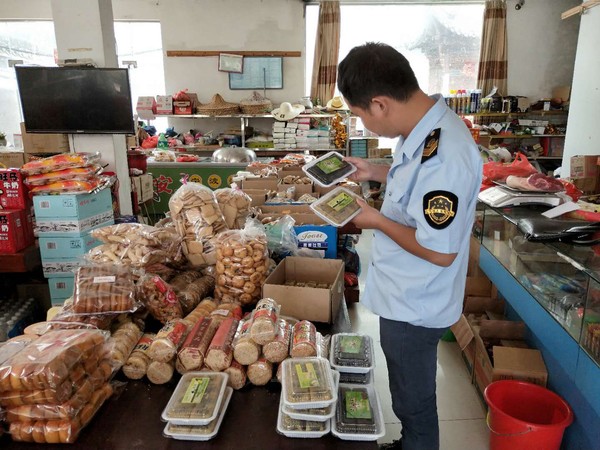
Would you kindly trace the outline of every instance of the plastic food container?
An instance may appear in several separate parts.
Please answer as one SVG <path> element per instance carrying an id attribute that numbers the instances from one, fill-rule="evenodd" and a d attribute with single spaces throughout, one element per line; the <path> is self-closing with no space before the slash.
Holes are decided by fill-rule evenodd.
<path id="1" fill-rule="evenodd" d="M 161 416 L 163 420 L 175 425 L 207 425 L 217 417 L 224 395 L 228 379 L 228 374 L 223 372 L 190 372 L 183 375 Z"/>
<path id="2" fill-rule="evenodd" d="M 359 197 L 349 190 L 342 187 L 338 187 L 325 195 L 318 200 L 310 204 L 310 208 L 320 217 L 329 223 L 337 227 L 342 227 L 358 214 L 361 208 L 357 201 Z"/>
<path id="3" fill-rule="evenodd" d="M 368 384 L 372 383 L 373 377 L 373 372 L 372 370 L 366 373 L 358 373 L 340 372 L 340 383 L 351 384 Z"/>
<path id="4" fill-rule="evenodd" d="M 226 387 L 225 396 L 221 404 L 217 418 L 216 418 L 207 425 L 193 426 L 187 425 L 176 425 L 168 422 L 163 432 L 165 436 L 178 440 L 205 441 L 212 439 L 218 432 L 230 401 L 233 391 L 232 387 Z"/>
<path id="5" fill-rule="evenodd" d="M 336 412 L 335 416 L 331 420 L 331 432 L 337 437 L 343 440 L 364 441 L 371 441 L 379 439 L 385 435 L 385 427 L 380 403 L 376 391 L 372 385 L 360 386 L 340 383 L 338 390 L 338 398 Z"/>
<path id="6" fill-rule="evenodd" d="M 322 421 L 301 420 L 292 418 L 283 411 L 284 405 L 283 399 L 281 399 L 279 408 L 277 424 L 277 431 L 285 436 L 295 438 L 319 438 L 329 433 L 331 425 L 330 420 Z"/>
<path id="7" fill-rule="evenodd" d="M 327 360 L 323 358 L 314 357 L 312 358 L 291 358 L 283 361 L 282 376 L 282 398 L 285 405 L 294 409 L 301 409 L 324 408 L 336 402 L 337 398 L 337 391 L 334 384 L 332 371 Z"/>
<path id="8" fill-rule="evenodd" d="M 320 422 L 329 420 L 335 413 L 336 405 L 332 404 L 323 408 L 299 409 L 290 408 L 282 402 L 281 411 L 292 419 Z M 340 378 L 340 373 L 336 371 L 333 371 L 334 384 L 337 391 Z"/>
<path id="9" fill-rule="evenodd" d="M 374 361 L 372 340 L 370 336 L 366 335 L 351 333 L 340 333 L 332 335 L 329 357 L 332 368 L 345 373 L 366 374 L 374 368 Z"/>
<path id="10" fill-rule="evenodd" d="M 302 166 L 302 170 L 319 185 L 323 187 L 329 187 L 346 178 L 357 170 L 357 167 L 343 160 L 344 157 L 339 153 L 335 152 L 329 152 L 321 157 Z"/>

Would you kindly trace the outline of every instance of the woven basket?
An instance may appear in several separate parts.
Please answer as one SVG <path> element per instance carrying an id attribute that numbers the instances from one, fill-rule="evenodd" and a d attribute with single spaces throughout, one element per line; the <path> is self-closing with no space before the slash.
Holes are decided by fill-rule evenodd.
<path id="1" fill-rule="evenodd" d="M 270 112 L 272 109 L 272 103 L 269 99 L 262 96 L 258 92 L 254 91 L 252 97 L 240 101 L 240 107 L 243 114 L 264 114 Z"/>
<path id="2" fill-rule="evenodd" d="M 220 94 L 215 94 L 209 103 L 200 105 L 196 109 L 199 114 L 213 115 L 216 116 L 220 115 L 224 115 L 239 114 L 239 105 L 235 103 L 230 103 L 225 101 Z"/>

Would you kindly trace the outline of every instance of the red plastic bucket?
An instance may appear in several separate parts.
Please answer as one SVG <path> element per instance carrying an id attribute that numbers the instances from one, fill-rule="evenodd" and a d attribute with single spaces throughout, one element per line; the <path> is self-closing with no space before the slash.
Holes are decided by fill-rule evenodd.
<path id="1" fill-rule="evenodd" d="M 561 397 L 547 389 L 531 383 L 513 380 L 504 380 L 491 383 L 484 391 L 484 396 L 489 408 L 487 420 L 490 431 L 490 450 L 559 450 L 564 431 L 573 421 L 573 415 L 570 407 Z"/>

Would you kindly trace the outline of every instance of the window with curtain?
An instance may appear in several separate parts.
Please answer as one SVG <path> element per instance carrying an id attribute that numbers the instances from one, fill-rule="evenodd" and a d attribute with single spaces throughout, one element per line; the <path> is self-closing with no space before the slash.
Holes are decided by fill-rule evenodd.
<path id="1" fill-rule="evenodd" d="M 461 89 L 475 89 L 476 85 L 483 19 L 484 2 L 452 5 L 435 3 L 427 4 L 372 4 L 367 5 L 353 4 L 341 4 L 340 62 L 353 47 L 370 41 L 388 43 L 406 56 L 415 72 L 421 88 L 428 93 L 441 93 L 448 96 L 450 90 Z M 319 6 L 310 4 L 306 8 L 306 81 L 311 79 L 314 48 Z M 381 146 L 394 146 L 395 142 L 383 142 Z M 307 81 L 306 95 L 310 94 L 310 85 Z"/>
<path id="2" fill-rule="evenodd" d="M 56 65 L 55 54 L 56 44 L 53 21 L 0 21 L 0 131 L 5 132 L 9 143 L 13 143 L 13 134 L 20 133 L 20 124 L 22 120 L 15 72 L 12 66 L 19 63 L 49 66 Z M 165 88 L 160 22 L 114 22 L 119 67 L 130 67 L 130 81 L 134 111 L 138 96 L 162 94 Z"/>

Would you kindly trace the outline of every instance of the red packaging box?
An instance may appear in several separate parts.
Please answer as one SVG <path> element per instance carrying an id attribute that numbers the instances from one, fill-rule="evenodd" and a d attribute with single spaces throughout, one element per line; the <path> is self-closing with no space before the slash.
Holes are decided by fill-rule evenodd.
<path id="1" fill-rule="evenodd" d="M 29 203 L 28 193 L 27 188 L 23 182 L 23 177 L 18 169 L 0 169 L 0 209 L 11 210 L 18 210 L 26 208 Z"/>
<path id="2" fill-rule="evenodd" d="M 173 101 L 174 113 L 176 115 L 187 115 L 192 114 L 192 102 L 190 101 Z"/>
<path id="3" fill-rule="evenodd" d="M 33 221 L 33 215 L 29 206 L 25 209 L 20 211 L 21 215 L 21 221 L 23 229 L 24 245 L 25 247 L 29 247 L 29 246 L 34 244 L 35 240 Z"/>
<path id="4" fill-rule="evenodd" d="M 22 221 L 21 216 L 21 211 L 9 210 L 0 211 L 0 254 L 14 254 L 26 247 Z"/>

